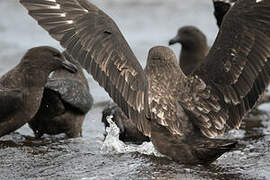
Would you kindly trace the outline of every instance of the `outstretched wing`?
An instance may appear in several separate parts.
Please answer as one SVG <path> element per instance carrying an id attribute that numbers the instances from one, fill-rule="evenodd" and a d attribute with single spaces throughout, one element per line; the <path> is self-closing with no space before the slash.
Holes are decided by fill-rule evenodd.
<path id="1" fill-rule="evenodd" d="M 132 117 L 140 131 L 144 132 L 146 135 L 150 135 L 150 130 L 145 119 L 145 113 L 147 106 L 147 81 L 143 70 L 114 21 L 107 15 L 87 0 L 20 0 L 21 4 L 28 9 L 31 16 L 38 21 L 39 25 L 46 29 L 52 37 L 59 41 L 69 54 L 79 61 L 84 68 L 90 73 L 109 94 L 129 118 Z"/>
<path id="2" fill-rule="evenodd" d="M 220 27 L 224 17 L 229 10 L 234 4 L 237 0 L 211 0 L 213 1 L 214 9 L 214 15 L 216 19 L 218 27 Z"/>
<path id="3" fill-rule="evenodd" d="M 194 104 L 188 108 L 196 117 L 195 122 L 205 135 L 209 137 L 214 137 L 218 135 L 222 135 L 226 129 L 235 128 L 239 128 L 243 118 L 254 106 L 270 82 L 270 0 L 239 0 L 229 11 L 224 20 L 216 40 L 207 57 L 204 63 L 193 78 L 198 79 L 191 85 L 196 89 L 197 97 L 190 101 Z M 197 107 L 192 110 L 191 107 Z M 201 87 L 200 89 L 195 87 Z"/>
<path id="4" fill-rule="evenodd" d="M 2 88 L 0 90 L 0 121 L 1 123 L 1 119 L 6 117 L 7 116 L 11 113 L 12 113 L 16 110 L 22 105 L 23 101 L 23 94 L 20 90 L 12 89 L 14 90 Z"/>

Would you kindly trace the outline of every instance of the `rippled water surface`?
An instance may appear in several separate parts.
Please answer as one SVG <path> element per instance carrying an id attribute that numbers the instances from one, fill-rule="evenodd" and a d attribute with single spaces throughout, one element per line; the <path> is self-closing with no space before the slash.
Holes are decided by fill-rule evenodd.
<path id="1" fill-rule="evenodd" d="M 196 166 L 190 167 L 177 164 L 164 157 L 157 157 L 152 155 L 153 147 L 149 143 L 141 146 L 125 145 L 115 137 L 115 132 L 111 130 L 109 138 L 104 142 L 104 128 L 101 122 L 101 113 L 105 101 L 109 100 L 108 96 L 89 75 L 89 84 L 96 104 L 88 114 L 83 127 L 83 138 L 67 139 L 62 135 L 56 136 L 46 136 L 39 140 L 34 139 L 32 131 L 26 126 L 11 134 L 0 138 L 0 179 L 131 179 L 270 179 L 270 123 L 268 115 L 255 116 L 246 120 L 241 129 L 227 134 L 228 138 L 237 139 L 239 144 L 236 150 L 225 154 L 218 160 L 209 166 Z M 148 50 L 154 45 L 167 45 L 168 40 L 174 36 L 178 27 L 185 25 L 196 25 L 206 34 L 211 45 L 217 33 L 215 21 L 212 15 L 213 10 L 210 0 L 124 0 L 95 0 L 94 2 L 106 12 L 111 15 L 118 25 L 140 61 L 144 66 Z M 41 45 L 49 45 L 61 48 L 58 44 L 28 16 L 17 0 L 0 0 L 0 74 L 4 73 L 18 63 L 24 52 L 31 47 Z M 178 55 L 179 46 L 172 47 Z M 268 110 L 269 105 L 263 105 L 263 109 Z"/>

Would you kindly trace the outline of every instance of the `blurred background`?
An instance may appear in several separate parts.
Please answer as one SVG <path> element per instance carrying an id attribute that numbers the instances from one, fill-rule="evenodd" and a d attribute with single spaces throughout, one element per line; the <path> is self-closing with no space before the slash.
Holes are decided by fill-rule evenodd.
<path id="1" fill-rule="evenodd" d="M 226 154 L 213 164 L 207 167 L 200 166 L 188 167 L 177 164 L 165 158 L 156 157 L 152 155 L 146 155 L 136 152 L 117 151 L 118 145 L 112 142 L 112 152 L 105 152 L 101 149 L 104 138 L 104 127 L 101 121 L 101 113 L 105 103 L 110 99 L 104 90 L 93 80 L 91 76 L 87 75 L 89 81 L 90 89 L 96 104 L 88 114 L 83 127 L 83 138 L 65 140 L 64 136 L 46 136 L 40 140 L 32 140 L 33 134 L 27 125 L 10 135 L 0 138 L 0 179 L 46 179 L 50 178 L 57 179 L 265 179 L 270 178 L 270 156 L 269 143 L 270 125 L 267 117 L 256 118 L 252 120 L 240 130 L 229 134 L 229 138 L 238 139 L 240 143 L 239 149 Z M 209 45 L 212 45 L 218 30 L 213 13 L 212 0 L 109 0 L 92 0 L 92 2 L 113 18 L 144 68 L 148 52 L 151 47 L 158 45 L 168 45 L 168 41 L 175 36 L 179 27 L 187 25 L 195 25 L 207 35 Z M 6 72 L 17 64 L 27 49 L 35 46 L 48 45 L 60 48 L 59 44 L 28 15 L 26 10 L 20 5 L 18 0 L 0 0 L 0 75 Z M 180 50 L 179 44 L 171 47 L 178 57 Z"/>
<path id="2" fill-rule="evenodd" d="M 213 8 L 211 0 L 197 1 L 199 0 L 185 0 L 180 2 L 176 0 L 168 0 L 164 1 L 160 0 L 127 0 L 123 1 L 119 0 L 109 0 L 105 1 L 93 0 L 92 2 L 102 9 L 114 19 L 130 45 L 132 49 L 138 58 L 144 64 L 149 49 L 154 46 L 159 45 L 168 45 L 168 41 L 175 36 L 178 28 L 185 25 L 194 25 L 201 29 L 207 36 L 209 44 L 211 45 L 215 38 L 218 29 L 217 28 L 215 19 L 213 15 Z M 50 45 L 60 48 L 59 44 L 48 35 L 46 31 L 39 27 L 35 21 L 31 17 L 27 15 L 27 11 L 19 4 L 18 0 L 11 0 L 7 1 L 1 1 L 0 4 L 1 11 L 0 28 L 1 47 L 0 51 L 1 55 L 16 54 L 17 58 L 11 58 L 12 61 L 6 61 L 0 64 L 2 74 L 7 69 L 13 66 L 11 65 L 17 63 L 20 59 L 18 55 L 22 55 L 26 50 L 34 46 L 45 45 Z M 180 46 L 172 46 L 178 57 Z"/>

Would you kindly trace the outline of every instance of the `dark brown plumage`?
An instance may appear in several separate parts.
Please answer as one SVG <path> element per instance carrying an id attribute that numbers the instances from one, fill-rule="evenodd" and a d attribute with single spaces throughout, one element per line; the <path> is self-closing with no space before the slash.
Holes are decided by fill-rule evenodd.
<path id="1" fill-rule="evenodd" d="M 167 155 L 177 162 L 193 164 L 200 163 L 210 163 L 224 153 L 234 147 L 235 143 L 227 140 L 212 139 L 217 136 L 222 135 L 228 130 L 238 128 L 244 116 L 249 112 L 265 89 L 270 80 L 270 66 L 269 62 L 270 56 L 270 0 L 239 0 L 230 10 L 224 19 L 220 31 L 214 44 L 200 68 L 187 77 L 182 71 L 173 52 L 168 48 L 159 46 L 152 48 L 149 52 L 146 68 L 143 70 L 115 23 L 111 18 L 87 0 L 57 0 L 53 1 L 41 0 L 19 0 L 28 9 L 31 16 L 38 20 L 39 24 L 49 32 L 55 39 L 59 41 L 69 54 L 79 61 L 82 65 L 105 89 L 128 117 L 135 123 L 138 129 L 150 138 L 156 148 L 162 153 Z"/>
<path id="2" fill-rule="evenodd" d="M 203 32 L 201 31 L 197 28 L 193 26 L 186 26 L 179 28 L 177 34 L 174 38 L 169 41 L 169 45 L 172 45 L 176 43 L 180 43 L 182 46 L 179 59 L 180 66 L 183 71 L 186 75 L 188 75 L 196 70 L 200 65 L 205 58 L 208 52 L 209 48 L 207 43 L 207 39 Z M 220 27 L 223 19 L 226 14 L 233 5 L 237 0 L 212 0 L 214 7 L 214 15 L 215 15 L 218 27 Z"/>
<path id="3" fill-rule="evenodd" d="M 78 72 L 73 74 L 69 73 L 64 70 L 60 70 L 54 71 L 52 75 L 49 78 L 44 90 L 41 105 L 37 113 L 33 119 L 29 122 L 29 126 L 31 127 L 34 132 L 36 137 L 41 137 L 44 133 L 54 135 L 54 134 L 65 133 L 69 138 L 73 138 L 77 137 L 82 136 L 82 125 L 85 118 L 85 114 L 91 109 L 93 103 L 93 99 L 89 92 L 88 82 L 83 74 L 83 71 L 79 63 L 75 61 L 65 53 L 64 54 L 67 59 L 78 67 Z"/>
<path id="4" fill-rule="evenodd" d="M 65 68 L 72 72 L 76 72 L 77 70 L 76 66 L 65 60 L 65 59 L 58 50 L 47 46 L 43 46 L 30 49 L 27 52 L 21 60 L 19 64 L 0 78 L 0 101 L 2 105 L 0 112 L 0 137 L 5 135 L 19 128 L 32 119 L 38 110 L 40 105 L 44 87 L 47 81 L 48 75 L 53 71 L 59 69 Z"/>
<path id="5" fill-rule="evenodd" d="M 184 26 L 179 29 L 175 37 L 169 41 L 169 45 L 174 45 L 172 44 L 178 43 L 182 44 L 182 49 L 180 53 L 179 63 L 182 70 L 186 75 L 189 75 L 197 69 L 200 65 L 207 55 L 209 48 L 207 44 L 207 40 L 205 34 L 197 28 L 193 26 Z M 142 133 L 133 129 L 137 126 L 128 118 L 125 115 L 120 108 L 113 105 L 114 106 L 109 106 L 104 109 L 103 114 L 102 120 L 106 127 L 110 125 L 106 121 L 106 116 L 111 115 L 113 116 L 112 120 L 117 124 L 120 129 L 120 135 L 119 139 L 125 142 L 131 141 L 137 143 L 142 143 L 147 137 L 142 135 Z M 215 10 L 214 14 L 217 20 L 217 23 L 220 28 L 220 24 L 221 25 L 223 18 L 228 11 L 233 5 L 237 0 L 213 0 Z M 269 97 L 264 95 L 261 102 L 260 100 L 257 105 L 264 103 L 269 102 Z M 251 113 L 254 114 L 263 113 L 255 107 Z"/>
<path id="6" fill-rule="evenodd" d="M 204 60 L 206 55 L 207 55 L 209 47 L 208 48 L 207 40 L 206 36 L 197 28 L 193 26 L 184 26 L 178 30 L 177 34 L 174 38 L 169 41 L 169 45 L 172 45 L 176 43 L 181 43 L 182 47 L 180 54 L 179 63 L 182 70 L 186 75 L 188 75 L 195 71 L 200 65 L 203 60 Z"/>

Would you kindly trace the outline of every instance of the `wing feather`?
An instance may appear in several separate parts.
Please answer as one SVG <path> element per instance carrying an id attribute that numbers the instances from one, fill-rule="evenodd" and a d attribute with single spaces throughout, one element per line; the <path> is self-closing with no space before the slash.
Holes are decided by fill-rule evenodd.
<path id="1" fill-rule="evenodd" d="M 128 118 L 132 117 L 132 119 L 142 132 L 149 136 L 150 134 L 150 129 L 145 116 L 147 109 L 147 84 L 145 73 L 119 30 L 117 26 L 111 18 L 95 6 L 86 0 L 57 0 L 53 1 L 45 0 L 20 0 L 21 4 L 29 10 L 29 14 L 54 38 L 60 42 L 60 43 L 72 57 L 79 61 L 82 66 L 90 73 L 109 94 L 112 98 L 122 109 Z"/>
<path id="2" fill-rule="evenodd" d="M 16 110 L 21 106 L 22 106 L 23 102 L 23 93 L 21 90 L 17 89 L 8 89 L 1 87 L 3 88 L 0 88 L 0 121 L 1 123 L 1 119 L 4 118 L 15 111 Z"/>
<path id="3" fill-rule="evenodd" d="M 88 90 L 87 86 L 78 81 L 71 79 L 53 79 L 48 81 L 46 85 L 46 88 L 58 93 L 59 93 L 63 101 L 64 101 L 81 112 L 83 113 L 87 113 L 91 108 L 93 104 L 93 99 Z"/>
<path id="4" fill-rule="evenodd" d="M 196 88 L 200 80 L 206 83 L 206 88 L 196 91 L 197 99 L 193 98 L 189 107 L 186 102 L 182 102 L 188 110 L 192 112 L 196 117 L 194 122 L 201 130 L 204 135 L 208 137 L 214 137 L 218 135 L 222 135 L 226 130 L 234 128 L 239 128 L 244 117 L 255 105 L 264 92 L 270 81 L 270 4 L 270 0 L 264 0 L 260 1 L 252 0 L 238 0 L 226 15 L 221 26 L 218 36 L 205 61 L 202 65 L 199 70 L 195 72 L 198 80 L 191 83 Z M 218 107 L 215 111 L 213 107 L 205 109 L 205 104 L 214 104 Z M 200 95 L 201 94 L 207 90 L 210 91 L 210 97 Z M 202 107 L 195 113 L 191 106 Z M 215 96 L 219 98 L 215 99 L 210 98 Z M 212 125 L 209 125 L 209 118 Z M 208 118 L 202 118 L 203 116 L 207 116 Z M 200 102 L 204 102 L 203 106 Z"/>

